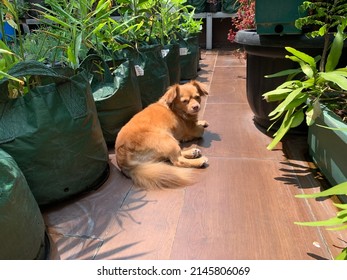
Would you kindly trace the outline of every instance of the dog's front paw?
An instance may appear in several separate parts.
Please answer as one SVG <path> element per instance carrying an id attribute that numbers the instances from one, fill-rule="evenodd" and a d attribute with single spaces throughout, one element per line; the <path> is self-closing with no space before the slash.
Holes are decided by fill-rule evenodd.
<path id="1" fill-rule="evenodd" d="M 208 158 L 204 156 L 200 158 L 199 157 L 201 164 L 200 166 L 203 167 L 207 165 L 208 163 Z"/>
<path id="2" fill-rule="evenodd" d="M 201 127 L 207 128 L 209 125 L 207 121 L 203 120 L 199 120 L 197 123 L 198 126 L 203 126 Z"/>
<path id="3" fill-rule="evenodd" d="M 197 158 L 201 157 L 201 150 L 196 148 L 192 149 L 192 154 L 193 158 Z"/>

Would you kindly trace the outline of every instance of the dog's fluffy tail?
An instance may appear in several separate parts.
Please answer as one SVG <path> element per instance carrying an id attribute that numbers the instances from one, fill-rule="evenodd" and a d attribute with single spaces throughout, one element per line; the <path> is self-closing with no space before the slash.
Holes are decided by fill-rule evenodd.
<path id="1" fill-rule="evenodd" d="M 130 170 L 129 170 L 128 174 L 131 178 L 136 186 L 145 189 L 172 188 L 177 188 L 186 186 L 191 185 L 195 183 L 198 176 L 196 170 L 191 168 L 182 168 L 170 165 L 163 162 L 150 162 L 137 165 Z"/>

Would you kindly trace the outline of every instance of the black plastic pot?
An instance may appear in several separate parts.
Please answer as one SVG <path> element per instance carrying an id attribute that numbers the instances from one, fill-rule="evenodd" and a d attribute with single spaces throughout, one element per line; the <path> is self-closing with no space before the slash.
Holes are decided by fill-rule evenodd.
<path id="1" fill-rule="evenodd" d="M 265 75 L 273 74 L 286 69 L 294 68 L 298 68 L 298 64 L 284 57 L 288 54 L 285 49 L 286 46 L 290 46 L 306 53 L 312 56 L 318 55 L 322 53 L 323 43 L 323 38 L 318 38 L 310 39 L 303 35 L 259 35 L 255 30 L 242 30 L 237 33 L 235 41 L 243 45 L 247 55 L 247 70 L 246 89 L 248 102 L 254 114 L 254 119 L 255 123 L 266 129 L 272 124 L 267 115 L 279 104 L 275 102 L 268 103 L 263 99 L 262 94 L 266 92 L 274 89 L 285 81 L 286 77 L 274 78 L 265 78 Z M 303 123 L 299 128 L 289 130 L 292 133 L 307 133 L 307 126 Z M 341 61 L 347 61 L 347 55 L 343 54 Z M 273 129 L 277 130 L 278 126 L 274 126 Z"/>

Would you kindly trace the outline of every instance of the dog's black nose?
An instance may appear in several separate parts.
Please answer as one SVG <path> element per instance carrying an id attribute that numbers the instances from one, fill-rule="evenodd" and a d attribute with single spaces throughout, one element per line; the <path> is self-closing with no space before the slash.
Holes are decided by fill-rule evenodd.
<path id="1" fill-rule="evenodd" d="M 196 105 L 192 107 L 192 110 L 197 111 L 199 110 L 200 106 L 198 105 Z"/>

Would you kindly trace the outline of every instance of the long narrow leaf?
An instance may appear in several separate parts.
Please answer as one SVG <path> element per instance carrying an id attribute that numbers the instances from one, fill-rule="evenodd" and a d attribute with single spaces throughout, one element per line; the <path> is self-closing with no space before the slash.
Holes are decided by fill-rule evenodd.
<path id="1" fill-rule="evenodd" d="M 264 93 L 263 96 L 266 101 L 269 102 L 277 101 L 285 99 L 292 90 L 293 89 L 284 88 L 286 89 L 277 89 Z"/>
<path id="2" fill-rule="evenodd" d="M 306 53 L 299 51 L 294 48 L 290 47 L 285 47 L 285 49 L 296 57 L 303 61 L 307 63 L 313 68 L 317 67 L 316 66 L 316 63 L 314 58 L 311 56 L 306 54 Z"/>
<path id="3" fill-rule="evenodd" d="M 23 84 L 25 83 L 21 80 L 17 78 L 10 75 L 9 74 L 2 71 L 0 71 L 0 75 L 1 79 L 4 77 L 10 79 L 8 80 L 12 80 L 21 83 L 19 84 Z"/>
<path id="4" fill-rule="evenodd" d="M 295 196 L 295 197 L 302 198 L 315 198 L 328 196 L 333 195 L 343 195 L 347 194 L 347 182 L 343 182 L 335 186 L 324 191 L 318 193 L 308 194 L 300 194 Z"/>
<path id="5" fill-rule="evenodd" d="M 327 226 L 327 227 L 339 225 L 343 224 L 343 219 L 336 217 L 334 217 L 329 219 L 320 221 L 304 222 L 296 222 L 294 223 L 298 225 L 309 226 Z"/>
<path id="6" fill-rule="evenodd" d="M 278 113 L 279 112 L 284 112 L 291 102 L 296 99 L 303 97 L 302 91 L 304 90 L 304 87 L 300 87 L 292 91 L 283 102 L 278 105 L 271 113 L 270 111 L 269 117 L 270 117 Z"/>
<path id="7" fill-rule="evenodd" d="M 281 140 L 291 127 L 294 118 L 292 115 L 294 111 L 295 110 L 288 110 L 282 123 L 280 127 L 276 133 L 276 135 L 274 139 L 272 141 L 267 147 L 268 150 L 272 150 Z"/>
<path id="8" fill-rule="evenodd" d="M 265 78 L 273 78 L 286 76 L 294 74 L 298 74 L 302 72 L 301 71 L 300 69 L 286 69 L 288 70 L 284 70 L 273 74 L 267 75 L 266 74 Z"/>
<path id="9" fill-rule="evenodd" d="M 325 71 L 328 72 L 333 71 L 336 67 L 338 63 L 342 53 L 344 38 L 342 27 L 339 25 L 337 29 L 338 30 L 334 37 L 334 38 L 327 60 L 325 67 Z"/>
<path id="10" fill-rule="evenodd" d="M 334 259 L 337 260 L 347 260 L 347 248 L 346 248 Z"/>

